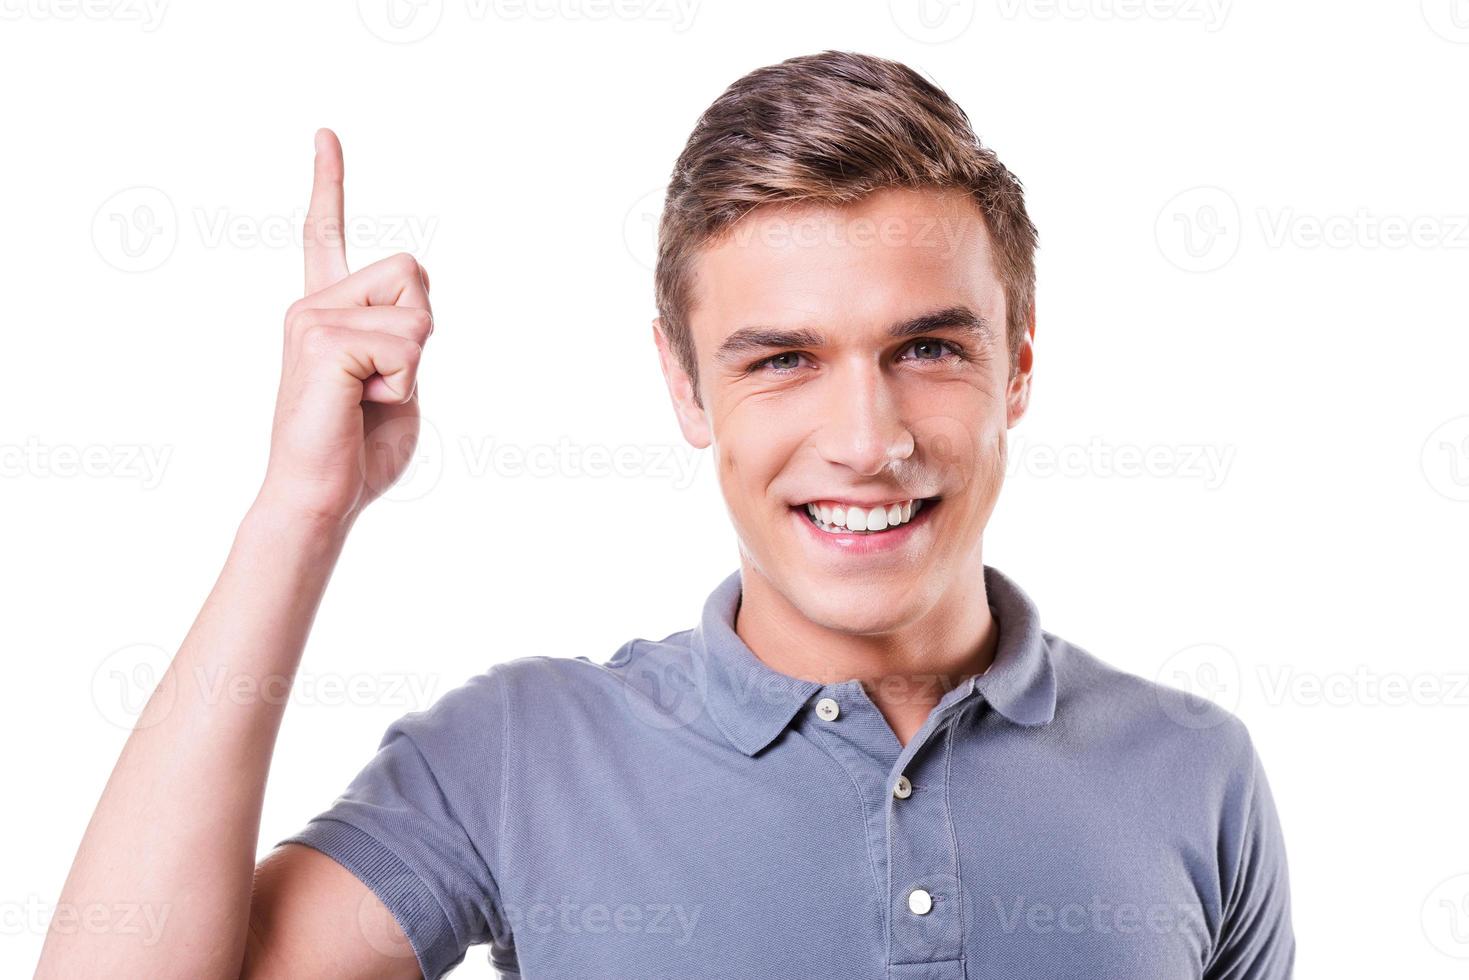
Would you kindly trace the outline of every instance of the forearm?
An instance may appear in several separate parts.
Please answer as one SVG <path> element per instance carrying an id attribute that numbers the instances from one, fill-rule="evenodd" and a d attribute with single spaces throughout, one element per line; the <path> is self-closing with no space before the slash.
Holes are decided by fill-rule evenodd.
<path id="1" fill-rule="evenodd" d="M 43 951 L 37 977 L 88 976 L 104 963 L 109 976 L 191 977 L 236 976 L 243 957 L 261 809 L 270 760 L 288 694 L 315 613 L 345 539 L 346 527 L 313 525 L 260 498 L 241 522 L 222 573 L 125 745 L 79 847 Z M 147 928 L 85 929 L 87 909 L 132 910 L 130 921 Z"/>

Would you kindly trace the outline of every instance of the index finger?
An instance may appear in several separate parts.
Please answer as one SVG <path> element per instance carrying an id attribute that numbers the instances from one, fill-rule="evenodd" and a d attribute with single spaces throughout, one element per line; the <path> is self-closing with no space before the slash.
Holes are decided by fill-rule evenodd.
<path id="1" fill-rule="evenodd" d="M 343 234 L 343 163 L 340 143 L 335 133 L 326 127 L 316 131 L 314 173 L 310 203 L 304 226 L 305 283 L 308 296 L 348 276 L 348 271 Z"/>

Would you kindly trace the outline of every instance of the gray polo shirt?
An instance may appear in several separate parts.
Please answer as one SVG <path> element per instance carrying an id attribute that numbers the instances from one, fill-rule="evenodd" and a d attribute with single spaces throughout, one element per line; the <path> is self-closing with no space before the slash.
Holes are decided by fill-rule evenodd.
<path id="1" fill-rule="evenodd" d="M 984 674 L 946 692 L 918 734 L 903 747 L 857 679 L 827 684 L 788 677 L 763 664 L 732 629 L 742 587 L 738 570 L 711 592 L 697 627 L 656 640 L 632 638 L 609 659 L 527 656 L 501 663 L 389 727 L 377 753 L 335 802 L 291 840 L 322 850 L 366 882 L 403 926 L 426 978 L 438 978 L 481 943 L 504 976 L 541 980 L 688 980 L 692 978 L 854 980 L 1286 978 L 1294 956 L 1284 848 L 1269 787 L 1243 723 L 1214 706 L 1109 667 L 1082 649 L 1041 629 L 1035 605 L 1011 580 L 987 566 L 984 580 L 1000 633 L 996 659 Z"/>

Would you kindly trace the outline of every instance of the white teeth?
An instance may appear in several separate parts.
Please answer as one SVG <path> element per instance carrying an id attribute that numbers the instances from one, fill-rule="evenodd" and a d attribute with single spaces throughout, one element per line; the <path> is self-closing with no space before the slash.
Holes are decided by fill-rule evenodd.
<path id="1" fill-rule="evenodd" d="M 899 526 L 910 521 L 918 513 L 922 501 L 914 499 L 882 507 L 871 508 L 834 506 L 812 503 L 806 504 L 806 510 L 822 529 L 834 533 L 845 531 L 872 533 Z"/>

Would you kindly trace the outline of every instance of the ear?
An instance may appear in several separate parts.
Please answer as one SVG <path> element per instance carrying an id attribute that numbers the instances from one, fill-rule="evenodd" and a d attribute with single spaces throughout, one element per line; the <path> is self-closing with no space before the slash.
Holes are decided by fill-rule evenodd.
<path id="1" fill-rule="evenodd" d="M 703 449 L 711 444 L 711 433 L 706 411 L 694 398 L 692 381 L 673 352 L 664 331 L 660 315 L 652 321 L 654 339 L 659 355 L 661 367 L 681 430 L 686 440 L 696 449 Z"/>
<path id="2" fill-rule="evenodd" d="M 1034 336 L 1036 324 L 1035 307 L 1033 303 L 1027 329 L 1022 336 L 1017 354 L 1015 371 L 1009 382 L 1007 394 L 1007 427 L 1014 427 L 1021 419 L 1027 410 L 1030 393 L 1034 353 Z"/>

